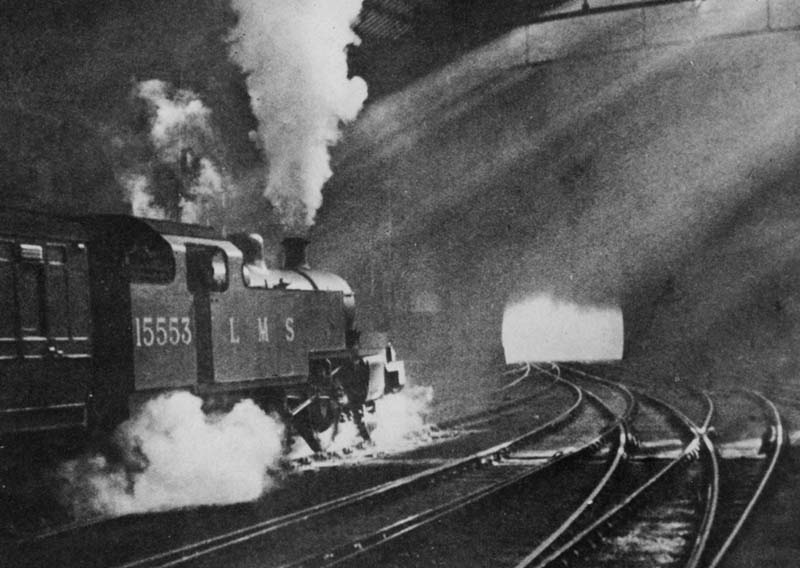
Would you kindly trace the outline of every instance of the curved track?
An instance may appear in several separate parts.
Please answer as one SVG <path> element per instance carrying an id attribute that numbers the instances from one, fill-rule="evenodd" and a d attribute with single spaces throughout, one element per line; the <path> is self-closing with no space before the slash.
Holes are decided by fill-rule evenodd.
<path id="1" fill-rule="evenodd" d="M 761 394 L 751 391 L 740 391 L 737 396 L 750 399 L 753 409 L 746 413 L 740 400 L 736 405 L 727 399 L 724 404 L 715 404 L 707 393 L 692 391 L 696 396 L 706 399 L 708 411 L 702 425 L 697 427 L 681 412 L 673 407 L 637 391 L 638 396 L 671 409 L 693 432 L 695 439 L 675 463 L 668 464 L 667 468 L 675 468 L 678 461 L 690 459 L 696 456 L 703 465 L 705 504 L 702 520 L 693 538 L 693 545 L 670 561 L 656 557 L 659 551 L 654 549 L 648 554 L 628 555 L 619 547 L 612 553 L 589 554 L 580 560 L 568 564 L 588 566 L 612 566 L 620 564 L 633 566 L 676 565 L 691 567 L 717 567 L 749 517 L 775 469 L 782 450 L 784 434 L 780 416 L 774 405 Z M 634 518 L 619 524 L 625 528 L 612 530 L 614 543 L 625 543 L 627 537 L 656 522 L 668 524 L 664 511 L 674 510 L 674 507 L 660 507 L 661 517 L 652 517 L 659 508 L 658 501 L 651 498 L 645 507 L 646 514 L 633 512 Z M 720 450 L 726 446 L 741 447 L 750 447 L 751 458 L 758 452 L 760 459 L 741 460 L 725 457 L 730 451 Z M 757 413 L 764 418 L 759 424 L 742 424 L 742 413 L 752 421 Z M 755 431 L 763 435 L 760 446 L 753 449 L 752 434 Z M 749 430 L 751 440 L 735 441 Z M 724 438 L 727 442 L 715 445 L 710 438 Z M 621 510 L 610 512 L 609 519 L 620 514 Z M 635 491 L 628 500 L 639 499 Z M 719 430 L 724 427 L 727 432 L 722 436 Z M 713 398 L 722 398 L 718 393 Z"/>
<path id="2" fill-rule="evenodd" d="M 721 459 L 721 497 L 722 509 L 718 515 L 719 520 L 714 528 L 709 545 L 706 549 L 700 565 L 709 568 L 714 568 L 720 565 L 724 556 L 736 540 L 743 526 L 747 522 L 773 474 L 782 455 L 785 443 L 785 433 L 780 415 L 775 405 L 760 393 L 755 391 L 740 391 L 739 394 L 750 398 L 763 413 L 762 434 L 756 454 L 747 457 Z"/>
<path id="3" fill-rule="evenodd" d="M 497 563 L 497 554 L 505 552 L 496 548 L 491 540 L 484 537 L 487 530 L 504 540 L 519 526 L 518 518 L 507 514 L 509 507 L 523 508 L 534 504 L 519 497 L 536 493 L 535 486 L 542 482 L 547 493 L 555 482 L 569 483 L 566 475 L 567 469 L 573 473 L 589 467 L 594 471 L 590 481 L 583 478 L 583 489 L 570 507 L 561 506 L 560 514 L 551 514 L 552 519 L 559 522 L 540 523 L 537 527 L 529 525 L 518 537 L 534 546 L 543 542 L 551 542 L 582 520 L 601 494 L 623 461 L 627 439 L 627 432 L 623 421 L 596 394 L 585 392 L 587 402 L 600 409 L 608 420 L 607 426 L 595 437 L 586 441 L 569 453 L 559 453 L 552 460 L 520 475 L 510 483 L 496 484 L 487 491 L 473 494 L 467 502 L 451 502 L 427 521 L 440 521 L 436 524 L 416 523 L 417 534 L 406 535 L 398 532 L 380 542 L 372 542 L 370 548 L 364 547 L 337 558 L 335 563 L 341 560 L 353 560 L 346 565 L 367 566 L 402 566 L 415 563 L 416 551 L 425 549 L 425 563 L 435 565 L 453 565 Z M 522 556 L 525 545 L 515 542 L 514 554 Z M 407 536 L 404 542 L 389 544 L 388 538 Z M 296 565 L 331 565 L 326 562 L 303 562 Z M 592 467 L 594 461 L 602 456 L 602 466 Z M 388 550 L 375 550 L 378 544 L 384 546 L 388 544 Z M 491 521 L 491 527 L 486 526 L 486 520 Z M 463 510 L 468 504 L 472 510 Z M 513 452 L 508 458 L 515 459 Z"/>
<path id="4" fill-rule="evenodd" d="M 699 455 L 702 447 L 699 429 L 682 413 L 665 403 L 636 391 L 632 391 L 638 399 L 670 416 L 669 420 L 676 423 L 683 431 L 681 437 L 684 443 L 676 455 L 651 471 L 635 476 L 635 468 L 629 469 L 624 477 L 618 480 L 614 498 L 587 526 L 543 555 L 532 554 L 517 564 L 519 568 L 533 566 L 547 566 L 557 561 L 562 564 L 591 566 L 605 564 L 605 560 L 611 558 L 625 566 L 628 560 L 617 558 L 618 552 L 606 550 L 617 541 L 613 528 L 632 521 L 639 506 L 651 498 L 654 493 L 663 483 L 671 481 L 676 471 Z M 716 484 L 706 483 L 706 497 L 702 515 L 704 520 L 692 545 L 688 565 L 692 565 L 693 559 L 703 549 L 706 531 L 703 527 L 710 525 L 713 515 Z M 612 385 L 616 383 L 571 368 L 567 373 L 571 376 L 579 377 L 581 381 L 595 382 L 604 385 Z"/>
<path id="5" fill-rule="evenodd" d="M 440 425 L 444 427 L 478 428 L 473 444 L 486 444 L 479 450 L 458 458 L 428 458 L 423 450 L 402 465 L 412 471 L 386 482 L 227 531 L 213 530 L 210 536 L 145 553 L 132 551 L 62 559 L 48 546 L 60 537 L 70 547 L 69 531 L 25 542 L 10 559 L 19 566 L 63 565 L 135 567 L 198 566 L 310 566 L 505 565 L 522 568 L 555 564 L 573 566 L 653 566 L 717 567 L 732 545 L 777 466 L 785 436 L 777 408 L 762 395 L 753 391 L 709 394 L 693 391 L 693 416 L 706 407 L 699 425 L 672 404 L 587 371 L 585 367 L 561 366 L 548 369 L 525 366 L 514 369 L 499 394 L 529 380 L 531 390 L 516 400 L 498 403 L 492 409 Z M 728 456 L 738 442 L 737 410 L 747 399 L 753 423 L 748 425 L 751 450 L 754 432 L 766 432 L 748 462 Z M 644 547 L 625 548 L 632 538 L 643 540 L 659 538 L 654 526 L 683 527 L 669 557 Z M 140 527 L 157 530 L 158 524 L 142 525 L 138 520 L 116 519 L 121 532 L 126 540 L 146 538 Z M 551 417 L 520 426 L 538 415 L 521 408 L 562 401 Z M 490 442 L 503 427 L 509 434 L 502 442 Z"/>
<path id="6" fill-rule="evenodd" d="M 444 464 L 404 476 L 389 482 L 337 498 L 278 517 L 256 522 L 232 531 L 214 531 L 213 536 L 165 550 L 157 551 L 145 557 L 119 561 L 135 552 L 125 552 L 126 545 L 121 544 L 108 550 L 91 549 L 91 538 L 75 538 L 80 531 L 26 543 L 17 552 L 21 565 L 49 565 L 56 559 L 62 564 L 82 565 L 167 566 L 200 561 L 208 557 L 211 565 L 219 564 L 216 555 L 242 549 L 262 539 L 286 539 L 285 534 L 290 533 L 289 539 L 295 538 L 294 533 L 305 530 L 307 534 L 331 534 L 330 526 L 341 525 L 340 520 L 343 516 L 356 514 L 359 509 L 396 500 L 421 488 L 442 484 L 446 479 L 480 470 L 479 466 L 499 461 L 501 457 L 553 431 L 572 420 L 581 403 L 580 391 L 560 381 L 558 389 L 571 393 L 573 400 L 557 417 L 544 423 L 540 420 L 524 432 L 501 444 L 497 444 L 464 458 L 446 460 Z M 124 542 L 136 536 L 136 532 L 146 534 L 158 526 L 158 522 L 135 517 L 118 519 L 106 526 L 95 527 L 103 540 Z M 536 388 L 537 396 L 543 399 L 542 393 L 552 391 L 553 381 Z M 524 469 L 529 469 L 537 460 L 524 460 Z M 141 549 L 146 551 L 150 539 L 144 538 Z M 89 546 L 89 550 L 82 552 L 73 549 Z M 314 522 L 318 523 L 317 529 L 308 528 Z M 513 468 L 502 468 L 508 473 Z"/>
<path id="7" fill-rule="evenodd" d="M 130 563 L 124 566 L 175 566 L 189 560 L 200 561 L 200 565 L 218 565 L 222 558 L 219 554 L 226 549 L 225 562 L 229 562 L 232 554 L 236 557 L 244 540 L 248 542 L 247 555 L 259 554 L 253 550 L 269 550 L 269 562 L 262 565 L 301 566 L 329 565 L 376 546 L 432 521 L 456 507 L 463 506 L 516 481 L 541 467 L 534 462 L 518 464 L 514 467 L 495 467 L 500 462 L 509 462 L 515 451 L 527 448 L 532 442 L 573 419 L 583 402 L 580 391 L 573 388 L 575 398 L 573 404 L 554 419 L 512 439 L 451 463 L 432 468 L 381 486 L 278 519 L 266 526 L 248 530 L 245 534 L 232 535 L 196 544 L 190 548 Z M 373 527 L 381 519 L 391 519 L 387 524 L 346 539 L 345 534 L 356 532 L 362 527 Z M 298 550 L 319 550 L 297 559 Z M 332 530 L 343 516 L 349 523 Z"/>
<path id="8" fill-rule="evenodd" d="M 81 533 L 104 525 L 126 523 L 118 517 L 99 514 L 72 520 L 69 511 L 51 498 L 43 505 L 25 503 L 26 496 L 18 498 L 0 493 L 0 499 L 17 503 L 17 512 L 0 522 L 0 553 L 6 545 L 36 543 L 58 538 L 80 537 Z M 505 372 L 508 382 L 495 393 L 497 400 L 488 408 L 452 419 L 429 425 L 431 433 L 435 437 L 474 428 L 480 428 L 507 415 L 512 415 L 527 405 L 535 403 L 553 390 L 556 380 L 531 381 L 531 366 L 520 365 Z M 369 451 L 369 446 L 359 445 L 351 447 L 340 448 L 337 452 L 316 454 L 283 460 L 282 469 L 291 470 L 316 465 L 326 461 L 334 461 L 338 458 L 356 452 L 360 449 Z M 4 487 L 4 480 L 0 478 L 0 488 Z"/>

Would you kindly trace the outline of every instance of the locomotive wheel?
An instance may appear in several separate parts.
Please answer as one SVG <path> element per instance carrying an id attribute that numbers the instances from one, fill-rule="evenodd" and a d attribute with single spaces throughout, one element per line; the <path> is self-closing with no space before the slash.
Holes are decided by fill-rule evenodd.
<path id="1" fill-rule="evenodd" d="M 334 400 L 327 398 L 318 398 L 299 414 L 294 420 L 295 428 L 314 452 L 323 452 L 331 446 L 338 430 L 340 410 L 339 406 Z"/>

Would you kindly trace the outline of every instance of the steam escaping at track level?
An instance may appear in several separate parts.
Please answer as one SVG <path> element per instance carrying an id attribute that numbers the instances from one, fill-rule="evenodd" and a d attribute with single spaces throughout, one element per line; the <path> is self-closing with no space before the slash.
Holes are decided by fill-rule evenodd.
<path id="1" fill-rule="evenodd" d="M 365 444 L 357 426 L 351 421 L 340 423 L 336 429 L 336 435 L 326 449 L 332 456 L 344 454 L 350 459 L 407 451 L 433 441 L 432 427 L 428 420 L 432 412 L 434 393 L 432 386 L 411 385 L 396 393 L 386 395 L 375 401 L 374 411 L 366 413 L 364 421 L 369 433 L 369 443 Z M 294 439 L 290 459 L 309 457 L 313 453 L 299 436 Z M 327 465 L 337 465 L 335 461 Z"/>
<path id="2" fill-rule="evenodd" d="M 331 175 L 328 150 L 340 137 L 339 123 L 354 120 L 367 96 L 366 83 L 359 77 L 348 77 L 346 46 L 360 43 L 351 26 L 359 16 L 362 0 L 342 0 L 334 2 L 267 0 L 233 0 L 232 5 L 239 17 L 238 25 L 230 32 L 230 57 L 247 75 L 246 81 L 253 113 L 258 121 L 258 131 L 252 135 L 267 156 L 269 171 L 264 194 L 277 209 L 284 224 L 294 231 L 301 231 L 312 224 L 317 210 L 322 202 L 321 188 Z"/>
<path id="3" fill-rule="evenodd" d="M 116 516 L 206 505 L 223 505 L 256 500 L 273 487 L 276 480 L 272 473 L 277 472 L 284 453 L 284 426 L 277 418 L 267 415 L 251 400 L 242 400 L 227 414 L 204 414 L 201 399 L 184 390 L 162 395 L 145 403 L 135 416 L 118 427 L 114 442 L 123 455 L 120 463 L 112 463 L 107 456 L 98 454 L 70 461 L 62 465 L 58 473 L 63 484 L 61 498 L 77 518 L 98 515 Z M 430 439 L 430 429 L 426 422 L 433 396 L 432 387 L 414 386 L 376 400 L 374 414 L 370 414 L 371 442 L 362 452 L 354 451 L 353 456 L 409 450 Z M 328 451 L 337 452 L 357 444 L 362 440 L 352 421 L 340 424 L 338 433 Z M 298 435 L 293 445 L 308 448 Z M 288 457 L 301 457 L 305 452 L 301 449 Z"/>
<path id="4" fill-rule="evenodd" d="M 226 504 L 255 500 L 273 485 L 274 481 L 267 471 L 277 465 L 282 453 L 283 425 L 276 419 L 267 415 L 251 400 L 241 401 L 226 415 L 206 415 L 202 410 L 202 400 L 187 392 L 175 392 L 160 396 L 147 402 L 134 417 L 122 424 L 116 432 L 116 442 L 124 453 L 122 465 L 112 465 L 105 456 L 100 455 L 71 461 L 63 465 L 59 473 L 65 484 L 63 497 L 78 517 L 100 513 L 106 515 L 120 515 L 210 504 Z"/>
<path id="5" fill-rule="evenodd" d="M 557 300 L 550 295 L 542 294 L 506 306 L 502 327 L 502 339 L 507 363 L 561 361 L 606 361 L 622 359 L 623 351 L 623 319 L 621 309 L 615 306 L 583 306 L 572 302 Z"/>
<path id="6" fill-rule="evenodd" d="M 406 449 L 417 441 L 423 440 L 429 433 L 429 427 L 426 423 L 426 417 L 431 413 L 431 405 L 434 396 L 433 387 L 415 385 L 407 387 L 399 393 L 383 397 L 376 402 L 377 427 L 371 436 L 374 443 L 378 450 L 387 451 L 394 451 Z"/>

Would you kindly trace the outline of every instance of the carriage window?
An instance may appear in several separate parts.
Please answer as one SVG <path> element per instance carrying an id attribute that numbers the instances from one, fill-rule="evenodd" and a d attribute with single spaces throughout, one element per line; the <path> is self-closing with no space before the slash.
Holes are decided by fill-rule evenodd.
<path id="1" fill-rule="evenodd" d="M 14 318 L 9 315 L 16 313 L 15 300 L 13 252 L 13 243 L 0 240 L 0 314 L 6 314 L 0 318 L 0 358 L 11 356 L 15 353 L 16 347 L 14 343 L 8 343 L 15 340 L 15 334 Z"/>
<path id="2" fill-rule="evenodd" d="M 62 245 L 51 245 L 46 248 L 47 269 L 47 297 L 48 335 L 57 338 L 69 338 L 69 317 L 66 258 L 66 247 Z"/>
<path id="3" fill-rule="evenodd" d="M 88 265 L 86 247 L 82 244 L 49 244 L 45 246 L 5 241 L 0 241 L 0 313 L 10 315 L 0 319 L 0 360 L 18 357 L 18 341 L 23 339 L 25 356 L 42 356 L 45 346 L 44 337 L 59 341 L 59 347 L 64 345 L 73 338 L 80 338 L 88 348 L 88 339 L 90 335 L 90 308 L 88 296 Z"/>
<path id="4" fill-rule="evenodd" d="M 24 255 L 18 266 L 19 285 L 17 289 L 18 293 L 21 330 L 23 336 L 41 336 L 43 332 L 43 313 L 41 303 L 44 285 L 43 263 L 26 259 Z M 25 255 L 25 245 L 21 245 L 21 253 Z"/>
<path id="5" fill-rule="evenodd" d="M 85 244 L 76 244 L 69 257 L 69 273 L 68 286 L 70 317 L 73 337 L 88 337 L 90 333 L 90 319 L 89 284 L 87 254 Z"/>

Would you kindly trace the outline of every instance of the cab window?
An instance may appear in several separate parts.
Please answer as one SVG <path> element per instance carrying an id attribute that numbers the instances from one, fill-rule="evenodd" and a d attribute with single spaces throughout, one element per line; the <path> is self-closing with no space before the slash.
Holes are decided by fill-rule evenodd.
<path id="1" fill-rule="evenodd" d="M 127 255 L 127 259 L 132 282 L 139 283 L 167 284 L 173 281 L 175 276 L 175 261 L 172 249 L 168 242 L 158 236 L 144 235 L 134 242 Z"/>

